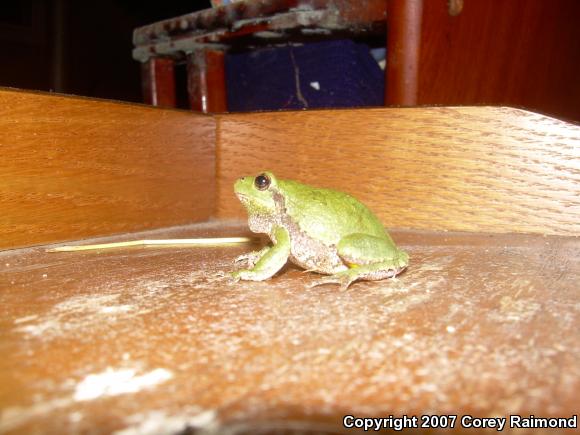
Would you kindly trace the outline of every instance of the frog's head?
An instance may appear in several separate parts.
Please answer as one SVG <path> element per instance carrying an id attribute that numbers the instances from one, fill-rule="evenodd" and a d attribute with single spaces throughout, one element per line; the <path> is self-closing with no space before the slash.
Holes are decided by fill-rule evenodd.
<path id="1" fill-rule="evenodd" d="M 249 215 L 264 214 L 269 215 L 274 214 L 276 210 L 276 205 L 273 196 L 274 189 L 277 187 L 277 180 L 273 173 L 265 171 L 254 177 L 250 176 L 239 178 L 234 185 L 234 191 L 243 205 L 247 210 Z"/>

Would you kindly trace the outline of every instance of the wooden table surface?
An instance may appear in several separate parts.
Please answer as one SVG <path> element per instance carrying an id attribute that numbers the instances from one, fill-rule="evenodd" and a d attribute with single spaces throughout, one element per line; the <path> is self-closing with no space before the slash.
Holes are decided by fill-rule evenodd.
<path id="1" fill-rule="evenodd" d="M 445 414 L 492 416 L 524 415 L 570 417 L 577 412 L 580 401 L 580 290 L 580 239 L 572 237 L 393 231 L 394 240 L 411 254 L 411 267 L 396 280 L 357 283 L 343 293 L 334 286 L 307 287 L 317 276 L 289 267 L 269 281 L 232 283 L 218 272 L 231 270 L 233 257 L 254 247 L 246 246 L 205 248 L 137 248 L 71 253 L 46 253 L 43 247 L 0 252 L 0 432 L 12 433 L 246 433 L 334 433 L 342 429 L 342 415 L 371 416 Z M 241 235 L 248 234 L 245 224 L 216 222 L 114 238 L 119 239 Z"/>

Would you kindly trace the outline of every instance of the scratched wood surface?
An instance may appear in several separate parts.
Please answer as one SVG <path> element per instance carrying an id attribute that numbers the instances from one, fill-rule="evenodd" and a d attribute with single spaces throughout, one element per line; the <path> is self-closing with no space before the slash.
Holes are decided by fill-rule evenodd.
<path id="1" fill-rule="evenodd" d="M 5 251 L 0 258 L 0 433 L 120 433 L 124 434 L 195 433 L 212 434 L 339 433 L 343 415 L 372 416 L 439 414 L 473 414 L 481 417 L 519 415 L 570 417 L 578 412 L 580 400 L 580 320 L 578 284 L 580 280 L 580 239 L 571 237 L 395 231 L 392 236 L 411 256 L 411 267 L 396 280 L 357 283 L 344 293 L 332 286 L 306 287 L 318 276 L 289 267 L 267 282 L 232 284 L 217 271 L 230 271 L 233 257 L 257 246 L 186 249 L 131 249 L 107 251 L 47 254 L 40 248 Z M 212 223 L 121 238 L 159 238 L 247 234 L 246 225 Z M 513 433 L 532 433 L 521 428 Z"/>
<path id="2" fill-rule="evenodd" d="M 0 89 L 0 249 L 195 222 L 207 219 L 213 208 L 215 121 L 210 118 L 185 112 L 163 110 L 142 106 Z"/>
<path id="3" fill-rule="evenodd" d="M 264 169 L 271 169 L 281 178 L 287 177 L 319 186 L 334 188 L 352 193 L 376 211 L 388 227 L 441 230 L 539 233 L 544 234 L 580 235 L 580 127 L 545 116 L 511 108 L 475 107 L 433 107 L 239 114 L 218 115 L 217 156 L 217 216 L 223 218 L 242 217 L 244 212 L 232 192 L 233 181 L 239 176 L 255 174 Z"/>

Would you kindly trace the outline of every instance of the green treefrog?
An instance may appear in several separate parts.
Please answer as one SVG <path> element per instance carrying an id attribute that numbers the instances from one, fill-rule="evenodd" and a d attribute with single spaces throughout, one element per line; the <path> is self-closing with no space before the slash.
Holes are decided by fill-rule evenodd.
<path id="1" fill-rule="evenodd" d="M 348 194 L 333 190 L 312 187 L 295 181 L 277 179 L 272 172 L 264 172 L 254 177 L 244 177 L 237 180 L 234 186 L 235 193 L 247 211 L 249 228 L 253 232 L 267 234 L 273 243 L 259 251 L 242 255 L 234 261 L 247 263 L 249 268 L 236 271 L 232 274 L 235 280 L 246 280 L 261 281 L 270 278 L 284 266 L 288 260 L 306 270 L 331 275 L 315 282 L 313 286 L 330 283 L 339 284 L 343 290 L 356 280 L 379 280 L 396 276 L 407 267 L 409 260 L 408 253 L 398 249 L 380 221 L 366 206 Z"/>

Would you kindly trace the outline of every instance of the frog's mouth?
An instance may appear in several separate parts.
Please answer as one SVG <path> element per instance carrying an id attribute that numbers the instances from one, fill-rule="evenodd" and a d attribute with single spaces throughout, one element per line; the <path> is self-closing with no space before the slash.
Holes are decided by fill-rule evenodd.
<path id="1" fill-rule="evenodd" d="M 252 201 L 251 197 L 242 193 L 236 193 L 237 196 L 241 204 L 246 208 L 251 207 Z"/>
<path id="2" fill-rule="evenodd" d="M 235 193 L 239 200 L 243 203 L 247 203 L 249 200 L 248 196 L 243 194 L 244 193 L 237 192 Z"/>

